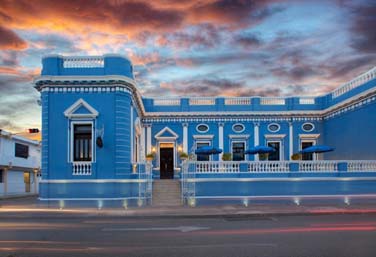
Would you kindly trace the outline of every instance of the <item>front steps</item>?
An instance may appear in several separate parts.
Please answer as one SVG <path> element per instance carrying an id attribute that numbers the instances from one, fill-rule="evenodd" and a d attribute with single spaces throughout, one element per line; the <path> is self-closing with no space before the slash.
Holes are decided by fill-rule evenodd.
<path id="1" fill-rule="evenodd" d="M 180 206 L 182 205 L 181 194 L 181 185 L 179 180 L 167 179 L 162 179 L 158 180 L 154 180 L 153 182 L 153 186 L 152 205 L 155 206 Z"/>

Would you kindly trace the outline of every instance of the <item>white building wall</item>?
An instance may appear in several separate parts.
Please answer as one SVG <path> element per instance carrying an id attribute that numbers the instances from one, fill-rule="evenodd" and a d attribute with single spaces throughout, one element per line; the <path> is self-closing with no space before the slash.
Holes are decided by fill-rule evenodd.
<path id="1" fill-rule="evenodd" d="M 3 170 L 3 183 L 0 183 L 0 197 L 6 193 L 7 195 L 22 194 L 26 193 L 26 185 L 24 181 L 24 172 L 30 172 L 30 192 L 27 193 L 37 193 L 39 187 L 34 170 L 40 169 L 40 161 L 41 157 L 40 150 L 40 146 L 37 141 L 30 140 L 19 136 L 13 135 L 13 136 L 9 133 L 4 131 L 0 131 L 0 169 Z M 28 145 L 29 148 L 28 153 L 28 158 L 15 157 L 15 144 L 18 143 Z"/>

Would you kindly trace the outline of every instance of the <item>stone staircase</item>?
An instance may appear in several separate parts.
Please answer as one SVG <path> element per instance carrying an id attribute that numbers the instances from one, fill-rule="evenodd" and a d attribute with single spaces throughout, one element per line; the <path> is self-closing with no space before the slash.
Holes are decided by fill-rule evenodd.
<path id="1" fill-rule="evenodd" d="M 179 180 L 167 179 L 162 179 L 158 180 L 154 180 L 153 182 L 153 186 L 152 205 L 155 206 L 180 206 L 182 205 L 181 198 L 181 185 Z"/>

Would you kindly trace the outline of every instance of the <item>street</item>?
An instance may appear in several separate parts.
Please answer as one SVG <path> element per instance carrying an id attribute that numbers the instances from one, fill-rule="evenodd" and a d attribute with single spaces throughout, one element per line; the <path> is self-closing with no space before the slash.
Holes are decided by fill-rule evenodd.
<path id="1" fill-rule="evenodd" d="M 273 256 L 300 257 L 307 256 L 311 257 L 338 256 L 376 256 L 376 218 L 374 214 L 294 216 L 230 216 L 205 218 L 201 217 L 185 218 L 143 217 L 115 217 L 100 215 L 76 215 L 62 214 L 38 215 L 27 213 L 1 213 L 0 218 L 0 256 L 13 257 L 29 256 L 144 256 Z"/>

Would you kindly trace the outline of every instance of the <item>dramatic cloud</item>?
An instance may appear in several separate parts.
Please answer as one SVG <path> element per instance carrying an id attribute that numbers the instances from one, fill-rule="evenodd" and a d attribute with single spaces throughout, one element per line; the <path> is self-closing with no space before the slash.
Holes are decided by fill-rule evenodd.
<path id="1" fill-rule="evenodd" d="M 351 24 L 352 40 L 352 46 L 356 49 L 362 52 L 371 53 L 375 54 L 376 50 L 376 35 L 375 31 L 374 24 L 376 24 L 376 1 L 371 1 L 363 5 L 359 6 L 350 7 L 352 14 L 352 19 L 353 23 Z"/>
<path id="2" fill-rule="evenodd" d="M 14 32 L 0 25 L 0 49 L 4 49 L 19 50 L 25 49 L 27 47 L 27 43 L 22 39 Z"/>
<path id="3" fill-rule="evenodd" d="M 141 92 L 146 96 L 280 96 L 325 94 L 342 84 L 376 65 L 376 40 L 374 30 L 376 8 L 373 0 L 324 1 L 258 0 L 112 0 L 72 0 L 56 1 L 2 0 L 0 6 L 0 127 L 16 131 L 27 127 L 40 125 L 40 107 L 35 103 L 40 94 L 32 88 L 32 79 L 40 73 L 42 57 L 47 54 L 55 54 L 83 56 L 116 53 L 128 56 L 133 62 L 136 81 Z"/>

